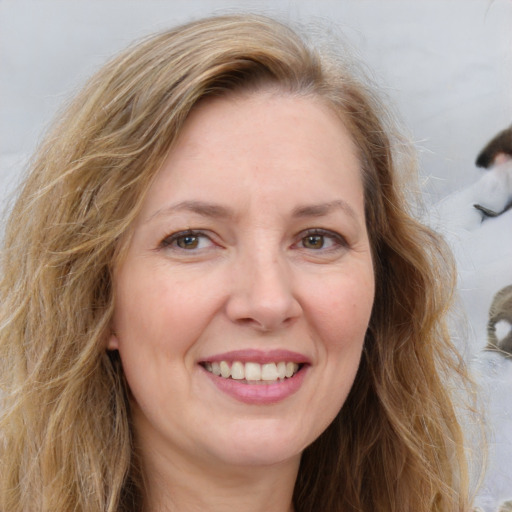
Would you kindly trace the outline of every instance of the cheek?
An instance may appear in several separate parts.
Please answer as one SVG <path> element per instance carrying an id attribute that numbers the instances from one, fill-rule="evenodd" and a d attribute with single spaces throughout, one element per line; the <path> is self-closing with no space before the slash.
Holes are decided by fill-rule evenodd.
<path id="1" fill-rule="evenodd" d="M 173 399 L 180 403 L 188 396 L 187 377 L 188 372 L 193 365 L 192 349 L 200 335 L 205 321 L 212 309 L 211 298 L 200 288 L 191 289 L 190 282 L 172 278 L 161 272 L 136 269 L 127 266 L 118 277 L 116 288 L 116 304 L 114 316 L 114 327 L 117 343 L 127 381 L 138 406 L 147 416 L 156 418 L 158 409 L 164 411 L 169 404 L 168 394 L 155 391 L 168 389 L 170 382 L 177 389 L 181 386 L 181 390 Z"/>
<path id="2" fill-rule="evenodd" d="M 315 293 L 310 295 L 310 325 L 317 340 L 316 347 L 321 377 L 317 383 L 312 401 L 308 406 L 311 415 L 315 410 L 318 420 L 315 424 L 313 433 L 317 436 L 331 423 L 343 406 L 352 386 L 359 367 L 365 336 L 370 318 L 374 295 L 373 274 L 367 273 L 358 275 L 349 273 L 345 275 L 333 275 L 320 287 L 314 287 Z"/>
<path id="3" fill-rule="evenodd" d="M 127 266 L 118 277 L 116 289 L 116 304 L 114 316 L 114 329 L 117 335 L 120 351 L 156 352 L 165 359 L 184 351 L 200 335 L 203 326 L 214 313 L 218 299 L 211 291 L 214 287 L 200 279 L 187 280 L 173 275 L 168 275 L 157 268 L 142 271 Z"/>
<path id="4" fill-rule="evenodd" d="M 315 324 L 322 333 L 322 337 L 331 350 L 346 350 L 350 344 L 362 345 L 370 318 L 374 297 L 374 285 L 373 274 L 364 272 L 363 276 L 355 274 L 348 274 L 334 277 L 326 282 L 311 298 L 310 303 L 315 312 Z"/>

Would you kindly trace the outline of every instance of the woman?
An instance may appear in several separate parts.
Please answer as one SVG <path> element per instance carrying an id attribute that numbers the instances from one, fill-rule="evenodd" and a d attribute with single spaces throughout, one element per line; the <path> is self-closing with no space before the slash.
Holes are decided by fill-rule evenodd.
<path id="1" fill-rule="evenodd" d="M 5 511 L 261 510 L 272 511 L 468 511 L 468 482 L 461 431 L 447 385 L 466 378 L 448 338 L 443 317 L 449 305 L 454 268 L 437 236 L 411 218 L 400 190 L 392 128 L 381 105 L 347 62 L 317 52 L 290 29 L 265 17 L 241 15 L 204 19 L 148 39 L 108 63 L 69 107 L 39 152 L 8 223 L 3 261 L 1 354 L 3 394 L 0 510 Z"/>

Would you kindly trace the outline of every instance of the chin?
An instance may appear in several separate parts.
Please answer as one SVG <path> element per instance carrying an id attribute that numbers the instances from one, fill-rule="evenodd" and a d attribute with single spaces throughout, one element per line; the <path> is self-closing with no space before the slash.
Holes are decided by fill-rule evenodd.
<path id="1" fill-rule="evenodd" d="M 238 468 L 243 467 L 266 467 L 296 462 L 298 463 L 302 454 L 302 450 L 290 449 L 282 449 L 276 450 L 275 447 L 265 446 L 260 443 L 256 446 L 233 446 L 228 450 L 222 453 L 213 454 L 217 460 L 222 459 L 225 465 Z"/>
<path id="2" fill-rule="evenodd" d="M 252 420 L 248 426 L 246 422 L 240 422 L 234 428 L 225 430 L 222 441 L 216 443 L 211 453 L 216 457 L 223 459 L 226 464 L 237 466 L 266 466 L 280 464 L 293 461 L 299 461 L 303 450 L 316 439 L 317 435 L 308 435 L 303 431 L 299 431 L 287 423 L 283 424 L 274 420 Z M 221 446 L 225 447 L 221 451 L 217 450 Z"/>

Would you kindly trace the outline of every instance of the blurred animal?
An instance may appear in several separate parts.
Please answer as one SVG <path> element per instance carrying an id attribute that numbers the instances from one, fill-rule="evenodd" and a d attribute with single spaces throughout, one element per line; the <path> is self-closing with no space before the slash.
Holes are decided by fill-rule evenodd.
<path id="1" fill-rule="evenodd" d="M 508 500 L 508 501 L 503 502 L 499 507 L 496 512 L 512 512 L 512 500 Z M 473 512 L 485 512 L 482 508 L 478 507 L 473 509 Z"/>
<path id="2" fill-rule="evenodd" d="M 489 311 L 489 319 L 487 327 L 488 343 L 485 350 L 492 350 L 501 352 L 506 357 L 512 357 L 512 328 L 509 331 L 502 339 L 498 339 L 496 332 L 496 324 L 502 321 L 506 322 L 512 327 L 512 285 L 509 285 L 497 292 L 491 304 Z"/>
<path id="3" fill-rule="evenodd" d="M 497 165 L 487 171 L 485 175 L 478 181 L 477 192 L 477 202 L 473 206 L 482 213 L 484 217 L 495 217 L 506 211 L 512 207 L 512 160 Z"/>
<path id="4" fill-rule="evenodd" d="M 502 163 L 504 159 L 508 159 L 512 158 L 512 124 L 511 126 L 497 134 L 481 151 L 477 157 L 476 164 L 478 167 L 489 168 L 496 164 Z"/>
<path id="5" fill-rule="evenodd" d="M 480 211 L 484 217 L 495 217 L 512 207 L 512 125 L 497 134 L 482 150 L 479 154 L 476 160 L 476 165 L 490 170 L 481 178 L 479 185 L 479 199 L 477 203 L 472 206 Z"/>
<path id="6" fill-rule="evenodd" d="M 512 206 L 512 126 L 497 134 L 484 148 L 479 154 L 476 160 L 476 165 L 487 169 L 492 168 L 480 181 L 478 185 L 485 185 L 480 189 L 485 199 L 482 203 L 486 202 L 493 203 L 493 208 L 489 208 L 481 204 L 474 204 L 474 207 L 482 212 L 484 216 L 496 216 Z M 512 357 L 512 284 L 497 292 L 491 304 L 489 311 L 489 319 L 487 327 L 488 339 L 486 350 L 500 351 L 506 357 Z M 497 338 L 496 327 L 497 323 L 502 321 L 507 322 L 511 328 L 507 334 L 501 339 Z M 512 499 L 500 504 L 496 512 L 512 512 Z M 472 512 L 484 512 L 479 506 Z"/>
<path id="7" fill-rule="evenodd" d="M 512 500 L 508 500 L 508 501 L 502 503 L 499 508 L 497 512 L 512 512 Z"/>

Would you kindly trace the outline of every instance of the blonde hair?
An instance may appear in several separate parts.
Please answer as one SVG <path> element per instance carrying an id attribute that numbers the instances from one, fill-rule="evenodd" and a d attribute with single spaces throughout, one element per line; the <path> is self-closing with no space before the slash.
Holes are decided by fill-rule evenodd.
<path id="1" fill-rule="evenodd" d="M 393 145 L 394 131 L 386 113 L 372 91 L 343 60 L 319 54 L 290 28 L 263 16 L 235 15 L 200 20 L 149 38 L 118 56 L 97 73 L 65 112 L 40 149 L 10 217 L 6 231 L 2 265 L 0 333 L 1 389 L 3 394 L 0 429 L 0 509 L 4 512 L 51 511 L 114 512 L 140 509 L 143 485 L 131 430 L 129 403 L 119 357 L 105 349 L 113 309 L 112 270 L 122 251 L 121 239 L 128 233 L 147 190 L 192 109 L 201 98 L 270 85 L 290 93 L 322 98 L 341 118 L 359 149 L 365 186 L 366 216 L 376 270 L 377 293 L 361 364 L 348 400 L 330 427 L 303 454 L 294 495 L 295 511 L 467 511 L 468 489 L 463 440 L 446 382 L 465 381 L 465 373 L 453 350 L 443 320 L 454 284 L 453 264 L 438 236 L 414 221 L 401 194 Z"/>

